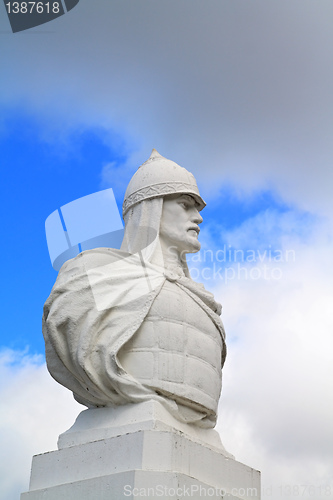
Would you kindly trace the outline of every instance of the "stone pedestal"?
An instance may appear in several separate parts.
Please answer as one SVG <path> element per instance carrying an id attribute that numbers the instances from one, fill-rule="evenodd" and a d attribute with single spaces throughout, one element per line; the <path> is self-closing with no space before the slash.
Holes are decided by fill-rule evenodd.
<path id="1" fill-rule="evenodd" d="M 161 404 L 153 401 L 138 404 L 109 408 L 90 409 L 83 411 L 78 417 L 73 427 L 59 437 L 58 450 L 35 456 L 33 460 L 29 492 L 21 494 L 21 500 L 113 500 L 143 498 L 176 500 L 184 497 L 195 499 L 210 498 L 215 500 L 223 498 L 260 500 L 260 473 L 253 469 L 235 460 L 223 447 L 218 433 L 212 429 L 207 430 L 179 422 L 169 414 Z"/>

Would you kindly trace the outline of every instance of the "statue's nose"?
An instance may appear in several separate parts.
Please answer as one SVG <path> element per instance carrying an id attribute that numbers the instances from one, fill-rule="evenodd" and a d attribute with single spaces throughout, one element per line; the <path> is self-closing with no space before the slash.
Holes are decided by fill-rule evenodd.
<path id="1" fill-rule="evenodd" d="M 197 224 L 200 224 L 203 220 L 203 219 L 199 212 L 196 210 L 192 220 L 194 222 Z"/>

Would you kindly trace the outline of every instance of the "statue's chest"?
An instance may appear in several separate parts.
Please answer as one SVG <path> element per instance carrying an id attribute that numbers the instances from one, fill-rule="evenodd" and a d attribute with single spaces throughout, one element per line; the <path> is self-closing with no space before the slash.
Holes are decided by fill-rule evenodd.
<path id="1" fill-rule="evenodd" d="M 130 341 L 119 351 L 119 360 L 125 370 L 145 385 L 153 388 L 157 391 L 177 398 L 191 401 L 210 410 L 215 412 L 221 389 L 221 361 L 222 339 L 216 326 L 208 315 L 190 296 L 174 283 L 166 281 L 161 291 L 154 301 L 146 319 Z"/>

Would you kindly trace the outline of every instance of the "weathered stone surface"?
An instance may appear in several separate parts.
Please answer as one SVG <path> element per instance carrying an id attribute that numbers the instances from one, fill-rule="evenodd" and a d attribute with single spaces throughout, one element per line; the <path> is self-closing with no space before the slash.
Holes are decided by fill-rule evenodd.
<path id="1" fill-rule="evenodd" d="M 146 402 L 133 407 L 117 408 L 113 411 L 109 408 L 84 411 L 70 430 L 59 437 L 59 450 L 34 457 L 29 492 L 22 495 L 20 500 L 52 500 L 61 498 L 71 500 L 83 500 L 133 498 L 130 494 L 135 488 L 150 489 L 152 498 L 178 498 L 171 492 L 176 488 L 189 488 L 194 499 L 202 497 L 204 491 L 196 488 L 209 489 L 209 498 L 220 498 L 221 491 L 233 498 L 258 500 L 260 496 L 260 473 L 238 462 L 223 449 L 216 431 L 182 423 L 171 417 L 162 405 L 156 402 Z M 166 495 L 156 495 L 163 487 Z"/>
<path id="2" fill-rule="evenodd" d="M 62 449 L 93 442 L 143 430 L 167 432 L 175 432 L 184 435 L 191 440 L 215 450 L 223 454 L 228 457 L 233 458 L 223 447 L 219 434 L 216 430 L 201 428 L 195 425 L 188 424 L 181 422 L 170 414 L 166 408 L 160 403 L 152 400 L 140 403 L 114 407 L 110 407 L 94 409 L 88 409 L 81 412 L 71 428 L 59 436 L 58 443 L 58 448 Z"/>

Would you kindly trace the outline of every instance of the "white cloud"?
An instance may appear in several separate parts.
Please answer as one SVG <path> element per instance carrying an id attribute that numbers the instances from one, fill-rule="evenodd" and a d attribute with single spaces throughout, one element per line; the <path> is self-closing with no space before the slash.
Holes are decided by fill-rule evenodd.
<path id="1" fill-rule="evenodd" d="M 333 444 L 333 401 L 331 397 L 333 387 L 331 354 L 333 349 L 333 318 L 331 305 L 333 300 L 331 255 L 333 244 L 327 245 L 324 235 L 315 234 L 311 247 L 302 244 L 298 239 L 294 239 L 295 261 L 277 263 L 283 273 L 280 280 L 249 279 L 231 280 L 228 284 L 216 285 L 215 293 L 224 305 L 223 317 L 227 333 L 229 352 L 224 372 L 224 386 L 220 403 L 220 412 L 219 426 L 226 448 L 240 460 L 262 471 L 263 486 L 270 489 L 263 493 L 263 499 L 279 500 L 296 497 L 298 488 L 300 498 L 326 499 L 326 486 L 330 486 L 333 494 L 331 456 Z M 313 485 L 312 489 L 301 491 L 301 485 Z M 249 269 L 258 263 L 249 263 L 245 265 Z M 290 493 L 287 484 L 295 488 Z"/>
<path id="2" fill-rule="evenodd" d="M 28 490 L 32 456 L 37 454 L 56 449 L 59 434 L 67 430 L 74 422 L 77 415 L 84 407 L 76 403 L 70 393 L 54 381 L 48 373 L 42 356 L 36 356 L 10 350 L 3 350 L 0 354 L 0 396 L 1 400 L 0 423 L 1 444 L 0 452 L 2 467 L 2 478 L 0 490 L 0 500 L 16 500 L 22 492 Z"/>

